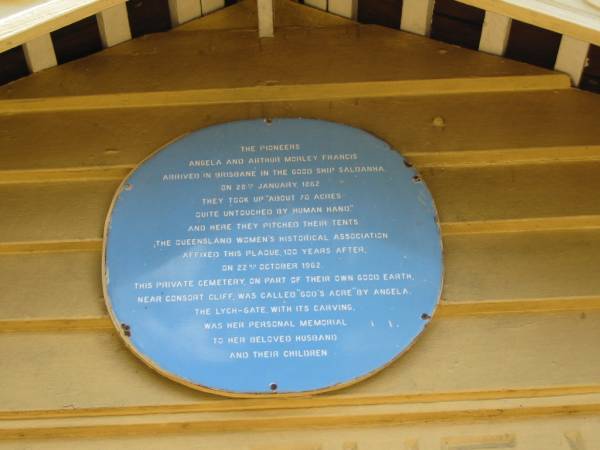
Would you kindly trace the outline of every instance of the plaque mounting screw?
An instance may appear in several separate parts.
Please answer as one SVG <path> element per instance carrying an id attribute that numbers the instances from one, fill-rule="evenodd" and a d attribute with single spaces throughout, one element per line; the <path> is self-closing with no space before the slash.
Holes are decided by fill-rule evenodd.
<path id="1" fill-rule="evenodd" d="M 270 118 L 265 118 L 264 120 L 267 125 L 271 125 L 272 123 L 272 119 Z"/>
<path id="2" fill-rule="evenodd" d="M 421 316 L 422 321 L 423 320 L 427 320 L 431 319 L 431 316 L 429 314 L 425 313 L 424 312 Z"/>
<path id="3" fill-rule="evenodd" d="M 126 183 L 124 186 L 124 190 L 128 191 L 132 190 L 133 186 L 129 183 Z"/>
<path id="4" fill-rule="evenodd" d="M 123 332 L 125 336 L 130 337 L 131 335 L 131 330 L 130 326 L 124 323 L 121 323 L 121 325 Z"/>
<path id="5" fill-rule="evenodd" d="M 269 386 L 271 391 L 276 391 L 278 387 L 276 383 L 271 383 Z"/>

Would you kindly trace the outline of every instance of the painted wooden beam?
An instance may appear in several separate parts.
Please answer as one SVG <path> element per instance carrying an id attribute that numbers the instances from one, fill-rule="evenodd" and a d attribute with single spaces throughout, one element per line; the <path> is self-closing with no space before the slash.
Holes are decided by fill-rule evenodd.
<path id="1" fill-rule="evenodd" d="M 481 36 L 479 46 L 479 50 L 488 53 L 498 55 L 504 55 L 508 42 L 512 21 L 510 17 L 495 13 L 490 11 L 486 11 Z"/>
<path id="2" fill-rule="evenodd" d="M 590 44 L 568 36 L 563 34 L 560 45 L 555 65 L 555 70 L 566 73 L 571 77 L 572 81 L 575 86 L 579 84 L 583 71 L 587 64 L 587 57 L 590 45 Z"/>
<path id="3" fill-rule="evenodd" d="M 259 37 L 273 37 L 274 33 L 273 16 L 273 4 L 272 0 L 257 0 Z"/>
<path id="4" fill-rule="evenodd" d="M 592 5 L 591 0 L 458 0 L 459 2 L 507 16 L 517 20 L 562 34 L 566 34 L 582 41 L 600 45 L 600 9 Z"/>
<path id="5" fill-rule="evenodd" d="M 172 26 L 177 26 L 200 16 L 201 16 L 202 12 L 200 0 L 169 0 L 168 3 Z"/>
<path id="6" fill-rule="evenodd" d="M 125 3 L 121 3 L 101 12 L 96 15 L 101 40 L 104 47 L 109 47 L 131 39 L 131 32 Z"/>
<path id="7" fill-rule="evenodd" d="M 202 14 L 205 15 L 225 7 L 225 1 L 223 0 L 201 0 L 201 4 Z"/>
<path id="8" fill-rule="evenodd" d="M 27 64 L 30 71 L 34 73 L 57 65 L 57 60 L 50 34 L 44 34 L 24 44 L 23 48 Z"/>
<path id="9" fill-rule="evenodd" d="M 421 35 L 428 36 L 430 32 L 434 6 L 434 0 L 403 0 L 401 23 L 400 27 L 402 30 Z"/>
<path id="10" fill-rule="evenodd" d="M 124 0 L 19 0 L 14 8 L 9 8 L 0 0 L 0 52 L 29 42 L 39 37 L 110 8 L 120 3 L 124 3 Z"/>
<path id="11" fill-rule="evenodd" d="M 304 0 L 304 4 L 315 8 L 323 10 L 327 10 L 328 8 L 328 0 Z"/>
<path id="12" fill-rule="evenodd" d="M 328 11 L 334 14 L 354 20 L 356 20 L 357 16 L 358 6 L 358 0 L 328 0 Z"/>

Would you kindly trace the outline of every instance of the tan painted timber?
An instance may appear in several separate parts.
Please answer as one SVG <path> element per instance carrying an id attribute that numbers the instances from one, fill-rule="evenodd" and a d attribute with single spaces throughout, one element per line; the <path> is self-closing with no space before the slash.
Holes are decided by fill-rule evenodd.
<path id="1" fill-rule="evenodd" d="M 274 14 L 274 28 L 290 27 L 313 28 L 341 26 L 347 26 L 349 21 L 341 17 L 330 14 L 324 14 L 316 8 L 310 8 L 290 0 L 273 0 Z M 240 0 L 233 7 L 229 7 L 218 12 L 205 17 L 201 20 L 192 21 L 174 30 L 175 32 L 184 31 L 212 30 L 225 29 L 257 29 L 257 5 L 256 0 Z"/>
<path id="2" fill-rule="evenodd" d="M 513 166 L 521 164 L 544 164 L 560 162 L 595 161 L 600 161 L 600 145 L 595 146 L 552 147 L 475 151 L 426 153 L 408 152 L 404 153 L 405 157 L 415 164 L 417 168 L 450 168 L 492 166 Z M 136 165 L 127 165 L 92 167 L 77 169 L 72 168 L 31 170 L 8 170 L 0 171 L 0 184 L 64 182 L 71 181 L 75 182 L 101 180 L 122 180 Z M 559 229 L 598 226 L 593 218 L 581 217 L 577 218 L 569 218 L 565 221 L 558 220 L 555 225 L 541 223 L 539 226 L 531 224 L 532 229 L 544 228 L 553 229 Z M 448 232 L 460 233 L 460 230 L 453 230 L 449 227 Z M 522 229 L 524 225 L 516 227 Z"/>
<path id="3" fill-rule="evenodd" d="M 128 108 L 138 106 L 169 106 L 203 104 L 310 100 L 401 95 L 433 95 L 437 93 L 485 92 L 542 89 L 560 89 L 569 87 L 568 77 L 535 67 L 377 26 L 356 24 L 343 27 L 306 29 L 291 28 L 283 30 L 267 41 L 261 41 L 255 30 L 209 31 L 158 33 L 143 39 L 136 39 L 40 74 L 0 87 L 0 113 L 42 110 Z M 251 71 L 241 73 L 232 69 L 231 60 L 236 60 L 236 67 L 252 67 Z M 369 58 L 370 64 L 364 64 L 365 58 Z M 185 66 L 186 70 L 173 70 Z"/>
<path id="4" fill-rule="evenodd" d="M 205 15 L 212 13 L 220 9 L 225 7 L 225 1 L 223 0 L 200 0 L 201 2 L 202 10 L 202 14 Z"/>
<path id="5" fill-rule="evenodd" d="M 258 4 L 258 21 L 259 37 L 263 38 L 266 37 L 273 37 L 274 33 L 273 12 L 273 0 L 257 0 Z"/>
<path id="6" fill-rule="evenodd" d="M 493 418 L 471 423 L 444 421 L 397 424 L 372 424 L 360 427 L 345 425 L 342 419 L 332 428 L 311 428 L 307 434 L 306 427 L 275 431 L 256 432 L 250 429 L 235 433 L 221 431 L 210 433 L 191 431 L 143 436 L 116 436 L 91 439 L 87 438 L 20 439 L 0 442 L 0 450 L 63 450 L 71 447 L 80 450 L 104 450 L 108 448 L 126 448 L 152 450 L 229 450 L 233 449 L 254 450 L 402 450 L 478 450 L 487 448 L 525 450 L 542 448 L 546 450 L 583 450 L 600 447 L 600 420 L 597 415 L 561 414 L 533 417 L 512 417 L 501 420 Z M 510 448 L 498 446 L 506 443 L 511 444 Z M 506 405 L 504 411 L 515 412 Z M 27 422 L 14 425 L 26 427 Z M 187 420 L 192 421 L 194 417 L 188 416 Z M 573 402 L 573 397 L 564 400 Z M 547 405 L 546 412 L 553 407 Z"/>
<path id="7" fill-rule="evenodd" d="M 51 0 L 39 1 L 23 0 L 18 7 L 8 10 L 5 15 L 0 16 L 0 52 L 7 50 L 35 39 L 56 30 L 124 2 L 124 0 Z"/>
<path id="8" fill-rule="evenodd" d="M 450 319 L 434 318 L 427 331 L 407 354 L 375 377 L 332 396 L 388 396 L 425 395 L 439 395 L 438 401 L 450 394 L 468 391 L 487 391 L 498 399 L 516 389 L 546 389 L 565 394 L 578 387 L 590 393 L 589 386 L 595 386 L 596 392 L 600 391 L 600 366 L 597 359 L 597 343 L 600 338 L 600 311 L 476 316 L 457 316 Z M 147 368 L 119 343 L 118 336 L 104 331 L 73 332 L 69 333 L 52 332 L 34 333 L 0 333 L 0 343 L 6 364 L 0 364 L 0 372 L 3 382 L 0 387 L 4 415 L 11 411 L 17 416 L 29 410 L 58 410 L 74 408 L 134 408 L 139 406 L 192 405 L 216 399 L 211 395 L 197 393 L 169 381 Z M 36 361 L 37 370 L 31 370 L 31 361 Z M 173 348 L 175 357 L 180 349 Z"/>
<path id="9" fill-rule="evenodd" d="M 304 3 L 305 5 L 309 6 L 326 11 L 327 10 L 327 6 L 328 0 L 305 0 Z"/>
<path id="10" fill-rule="evenodd" d="M 23 50 L 28 68 L 30 72 L 35 73 L 53 67 L 57 65 L 57 60 L 50 34 L 43 34 L 27 42 L 23 46 Z"/>
<path id="11" fill-rule="evenodd" d="M 443 317 L 463 315 L 599 309 L 600 305 L 600 278 L 594 274 L 600 263 L 600 232 L 596 230 L 585 231 L 541 232 L 514 234 L 445 236 L 444 240 L 445 258 L 445 282 L 438 314 Z M 67 330 L 94 328 L 113 329 L 105 309 L 100 283 L 100 239 L 96 248 L 79 251 L 60 251 L 40 253 L 38 244 L 37 251 L 0 255 L 0 284 L 13 286 L 4 295 L 0 310 L 0 331 Z"/>
<path id="12" fill-rule="evenodd" d="M 587 55 L 588 55 L 590 44 L 564 35 L 561 39 L 560 45 L 555 64 L 555 70 L 567 73 L 571 78 L 574 86 L 578 85 L 584 70 L 588 63 Z"/>
<path id="13" fill-rule="evenodd" d="M 89 110 L 117 108 L 163 107 L 281 101 L 293 102 L 298 101 L 330 99 L 369 98 L 400 96 L 503 92 L 551 89 L 563 89 L 568 87 L 568 78 L 558 74 L 540 76 L 499 77 L 495 79 L 483 78 L 446 79 L 423 81 L 370 82 L 362 83 L 295 85 L 243 88 L 170 91 L 135 94 L 105 94 L 86 96 L 52 97 L 39 99 L 16 99 L 0 101 L 0 114 L 7 114 L 56 111 Z"/>
<path id="14" fill-rule="evenodd" d="M 96 14 L 99 32 L 102 43 L 104 47 L 110 47 L 121 43 L 131 39 L 131 33 L 127 11 L 125 3 L 121 3 L 102 11 Z"/>
<path id="15" fill-rule="evenodd" d="M 168 3 L 172 26 L 178 26 L 202 15 L 202 10 L 200 0 L 169 0 Z"/>
<path id="16" fill-rule="evenodd" d="M 479 45 L 480 51 L 497 55 L 503 55 L 506 51 L 511 27 L 512 19 L 506 16 L 489 11 L 486 10 Z"/>
<path id="17" fill-rule="evenodd" d="M 600 408 L 597 394 L 586 396 L 570 396 L 566 398 L 544 398 L 497 401 L 441 402 L 437 405 L 425 404 L 360 405 L 349 407 L 325 407 L 314 410 L 298 409 L 294 411 L 214 412 L 184 413 L 177 415 L 160 414 L 149 416 L 135 416 L 112 418 L 55 419 L 5 422 L 5 427 L 0 430 L 0 440 L 7 440 L 39 438 L 67 438 L 153 435 L 158 436 L 186 432 L 199 434 L 219 432 L 255 432 L 307 427 L 322 429 L 337 428 L 341 430 L 358 426 L 403 426 L 421 422 L 440 423 L 452 421 L 454 425 L 471 424 L 474 420 L 489 421 L 499 417 L 514 421 L 534 420 L 539 417 L 584 416 L 578 421 L 581 425 L 585 416 L 597 416 Z M 493 434 L 489 433 L 482 435 L 445 436 L 441 441 L 442 449 L 449 449 L 448 445 L 470 444 L 471 446 L 481 444 L 488 448 L 505 448 L 503 444 L 516 442 L 515 433 Z M 470 447 L 450 447 L 460 450 Z M 573 430 L 566 435 L 572 436 Z"/>
<path id="18" fill-rule="evenodd" d="M 595 95 L 572 90 L 557 92 L 529 92 L 348 100 L 200 106 L 171 108 L 166 115 L 163 108 L 87 111 L 0 116 L 0 183 L 36 182 L 105 179 L 121 179 L 142 159 L 168 142 L 191 131 L 227 121 L 265 117 L 303 117 L 329 120 L 362 128 L 387 141 L 419 168 L 543 163 L 574 160 L 597 160 L 600 156 L 600 134 L 596 131 L 600 105 Z M 63 132 L 65 122 L 69 124 L 69 134 Z"/>
<path id="19" fill-rule="evenodd" d="M 582 41 L 600 45 L 600 10 L 594 7 L 585 0 L 458 0 L 463 3 L 500 14 L 546 29 L 571 36 Z"/>
<path id="20" fill-rule="evenodd" d="M 402 10 L 400 28 L 404 31 L 424 36 L 428 36 L 430 32 L 432 20 L 435 1 L 433 0 L 403 0 L 402 5 Z"/>
<path id="21" fill-rule="evenodd" d="M 495 166 L 475 168 L 424 168 L 422 174 L 436 201 L 442 225 L 454 227 L 450 234 L 459 234 L 473 232 L 518 231 L 521 223 L 525 231 L 532 227 L 527 223 L 533 219 L 535 228 L 542 229 L 544 220 L 549 220 L 550 229 L 558 228 L 556 222 L 558 217 L 576 221 L 584 228 L 597 226 L 600 209 L 597 194 L 600 190 L 600 162 L 511 166 Z M 0 209 L 12 212 L 0 222 L 0 243 L 37 241 L 78 240 L 99 239 L 102 235 L 102 228 L 109 203 L 119 183 L 115 181 L 99 181 L 39 184 L 12 184 L 0 185 Z M 587 218 L 582 222 L 582 216 Z"/>
<path id="22" fill-rule="evenodd" d="M 355 20 L 357 19 L 358 5 L 358 0 L 328 0 L 328 11 L 331 13 L 350 19 Z"/>

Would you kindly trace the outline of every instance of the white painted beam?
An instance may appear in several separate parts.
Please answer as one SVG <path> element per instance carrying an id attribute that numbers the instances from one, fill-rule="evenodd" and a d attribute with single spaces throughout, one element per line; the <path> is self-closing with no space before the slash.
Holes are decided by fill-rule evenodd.
<path id="1" fill-rule="evenodd" d="M 121 3 L 116 5 L 101 12 L 96 15 L 101 40 L 104 47 L 110 47 L 131 39 L 131 32 L 128 18 L 127 9 L 125 3 Z"/>
<path id="2" fill-rule="evenodd" d="M 273 37 L 274 33 L 273 18 L 273 7 L 272 0 L 257 0 L 258 4 L 258 19 L 259 37 Z"/>
<path id="3" fill-rule="evenodd" d="M 327 10 L 328 6 L 328 1 L 326 0 L 305 0 L 304 3 L 306 5 L 323 10 Z"/>
<path id="4" fill-rule="evenodd" d="M 23 44 L 23 48 L 28 68 L 33 73 L 37 72 L 50 67 L 57 66 L 57 60 L 50 34 L 45 34 Z"/>
<path id="5" fill-rule="evenodd" d="M 202 14 L 205 15 L 225 7 L 225 0 L 201 0 Z"/>
<path id="6" fill-rule="evenodd" d="M 565 35 L 563 35 L 561 41 L 555 64 L 555 70 L 567 73 L 572 79 L 573 85 L 577 86 L 579 84 L 583 71 L 587 64 L 587 57 L 590 45 L 590 44 Z"/>
<path id="7" fill-rule="evenodd" d="M 174 27 L 189 21 L 202 15 L 202 12 L 200 0 L 168 0 L 171 22 Z"/>
<path id="8" fill-rule="evenodd" d="M 430 34 L 434 5 L 434 0 L 404 0 L 403 2 L 400 28 L 404 31 L 426 36 Z"/>
<path id="9" fill-rule="evenodd" d="M 0 9 L 6 10 L 7 6 L 12 13 L 0 16 L 0 52 L 7 50 L 34 40 L 38 37 L 47 34 L 83 19 L 95 15 L 126 0 L 0 0 Z"/>
<path id="10" fill-rule="evenodd" d="M 504 55 L 507 47 L 512 21 L 510 17 L 495 13 L 490 11 L 486 11 L 485 14 L 481 36 L 479 44 L 479 50 L 488 53 L 498 55 Z"/>
<path id="11" fill-rule="evenodd" d="M 328 11 L 334 14 L 354 20 L 356 20 L 357 16 L 358 6 L 358 0 L 328 0 Z"/>

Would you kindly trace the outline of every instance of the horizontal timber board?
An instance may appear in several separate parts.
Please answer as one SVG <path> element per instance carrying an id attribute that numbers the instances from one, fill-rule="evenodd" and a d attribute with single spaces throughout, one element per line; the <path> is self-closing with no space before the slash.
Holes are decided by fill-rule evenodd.
<path id="1" fill-rule="evenodd" d="M 561 415 L 551 416 L 485 420 L 474 423 L 431 423 L 387 424 L 358 427 L 346 425 L 342 418 L 336 426 L 326 429 L 311 428 L 310 433 L 306 433 L 306 427 L 275 431 L 253 431 L 204 433 L 190 430 L 165 435 L 109 436 L 91 438 L 79 438 L 25 439 L 0 441 L 0 450 L 63 450 L 71 447 L 80 450 L 104 450 L 108 448 L 123 448 L 153 450 L 229 450 L 233 449 L 248 450 L 416 450 L 420 449 L 437 450 L 467 450 L 481 448 L 512 448 L 518 450 L 542 449 L 547 450 L 576 450 L 600 447 L 600 418 L 596 415 Z M 570 445 L 584 443 L 586 447 Z"/>
<path id="2" fill-rule="evenodd" d="M 258 25 L 257 2 L 253 0 L 237 0 L 235 4 L 216 13 L 205 16 L 198 20 L 193 20 L 173 29 L 172 32 L 178 32 L 210 30 L 254 29 L 258 33 Z M 347 26 L 352 23 L 348 19 L 335 15 L 322 12 L 313 8 L 308 8 L 294 1 L 284 0 L 274 0 L 272 3 L 274 12 L 273 17 L 275 30 L 288 27 L 314 28 L 321 27 Z"/>
<path id="3" fill-rule="evenodd" d="M 521 389 L 564 389 L 564 395 L 579 386 L 595 386 L 599 390 L 600 362 L 596 345 L 600 337 L 600 311 L 589 311 L 584 314 L 579 312 L 455 317 L 451 320 L 433 320 L 427 330 L 408 353 L 376 376 L 331 396 L 398 396 L 424 394 L 428 395 L 470 391 L 494 391 L 500 399 L 504 392 Z M 138 406 L 189 405 L 216 400 L 214 396 L 192 391 L 162 377 L 148 368 L 127 350 L 115 334 L 101 331 L 65 333 L 0 333 L 0 346 L 3 350 L 0 372 L 3 382 L 0 388 L 0 401 L 3 411 L 17 413 L 32 410 L 55 410 L 89 408 L 133 408 Z M 36 369 L 32 370 L 31 361 L 36 361 Z"/>
<path id="4" fill-rule="evenodd" d="M 502 84 L 502 77 L 514 77 L 517 90 L 519 86 L 518 78 L 522 76 L 531 78 L 530 84 L 543 83 L 544 77 L 550 77 L 544 88 L 568 88 L 568 78 L 540 68 L 465 49 L 413 35 L 377 26 L 355 24 L 347 27 L 304 29 L 291 28 L 278 31 L 272 39 L 260 40 L 255 30 L 211 31 L 176 33 L 159 33 L 132 40 L 90 56 L 23 79 L 0 88 L 0 100 L 41 98 L 52 107 L 51 97 L 88 96 L 103 94 L 129 94 L 135 98 L 136 93 L 160 93 L 166 91 L 213 90 L 217 103 L 219 94 L 225 95 L 234 88 L 263 88 L 295 85 L 294 95 L 301 97 L 304 86 L 310 90 L 312 85 L 329 85 L 342 86 L 347 83 L 418 80 L 416 81 L 462 79 L 467 90 L 470 79 L 488 79 L 485 85 L 494 90 L 494 77 Z M 265 100 L 278 91 L 265 89 Z M 4 102 L 0 102 L 0 112 L 4 107 Z M 161 94 L 157 100 L 165 101 Z M 370 64 L 363 63 L 367 57 Z"/>
<path id="5" fill-rule="evenodd" d="M 142 108 L 119 110 L 54 112 L 0 116 L 0 183 L 29 181 L 110 178 L 123 178 L 127 171 L 152 152 L 169 142 L 189 132 L 223 122 L 264 117 L 302 117 L 334 121 L 361 128 L 385 140 L 419 167 L 469 165 L 512 164 L 528 162 L 600 158 L 600 135 L 595 118 L 600 115 L 600 101 L 594 95 L 573 90 L 540 92 L 412 97 L 351 100 L 291 102 L 210 106 L 192 106 L 172 108 Z M 433 121 L 437 116 L 443 120 L 442 126 Z M 65 123 L 69 123 L 69 132 L 65 133 Z"/>
<path id="6" fill-rule="evenodd" d="M 393 96 L 440 95 L 474 93 L 548 90 L 569 87 L 566 75 L 553 75 L 539 76 L 513 76 L 490 78 L 479 77 L 465 78 L 443 78 L 432 80 L 414 80 L 309 84 L 296 84 L 277 86 L 263 86 L 217 89 L 169 91 L 162 91 L 138 93 L 126 93 L 74 96 L 49 97 L 37 99 L 21 99 L 0 101 L 0 114 L 8 114 L 53 111 L 73 111 L 100 110 L 116 108 L 124 109 L 146 107 L 172 107 L 192 105 L 237 104 L 251 102 L 296 101 L 330 99 L 376 98 Z"/>
<path id="7" fill-rule="evenodd" d="M 561 310 L 570 309 L 586 310 L 600 307 L 600 277 L 596 277 L 596 268 L 600 266 L 600 231 L 570 231 L 505 234 L 448 236 L 444 239 L 445 255 L 445 279 L 441 305 L 438 314 L 442 316 L 490 313 Z M 106 312 L 101 285 L 100 253 L 96 251 L 79 252 L 14 254 L 0 255 L 0 285 L 12 287 L 5 291 L 0 309 L 0 330 L 83 329 L 113 329 Z"/>
<path id="8" fill-rule="evenodd" d="M 436 202 L 443 227 L 448 228 L 449 234 L 470 233 L 472 228 L 476 232 L 512 231 L 527 230 L 527 220 L 531 218 L 539 229 L 544 219 L 549 219 L 551 229 L 557 218 L 572 217 L 576 224 L 597 228 L 600 208 L 597 195 L 600 190 L 600 162 L 569 162 L 571 163 L 513 166 L 495 166 L 476 168 L 424 168 L 422 174 Z M 11 244 L 25 245 L 38 241 L 71 241 L 82 240 L 87 249 L 89 239 L 101 239 L 105 218 L 112 198 L 119 184 L 119 180 L 37 184 L 0 184 L 0 210 L 9 212 L 0 224 L 0 250 L 11 251 Z"/>

